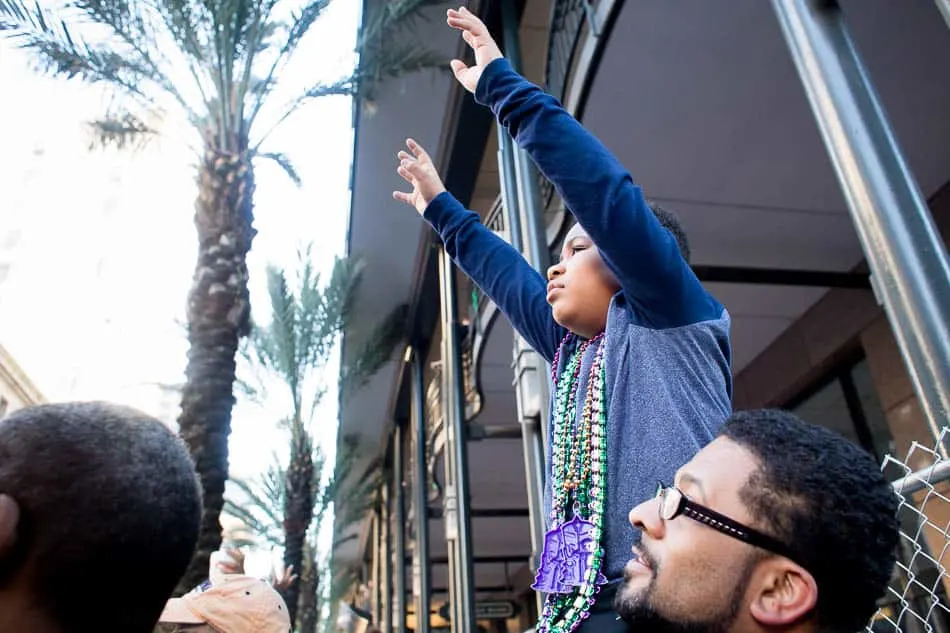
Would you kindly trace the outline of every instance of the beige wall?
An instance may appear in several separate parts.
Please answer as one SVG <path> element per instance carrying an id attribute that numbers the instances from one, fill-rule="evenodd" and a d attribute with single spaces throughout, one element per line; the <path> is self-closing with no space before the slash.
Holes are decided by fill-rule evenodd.
<path id="1" fill-rule="evenodd" d="M 44 402 L 45 399 L 8 352 L 0 345 L 0 417 L 27 406 Z"/>

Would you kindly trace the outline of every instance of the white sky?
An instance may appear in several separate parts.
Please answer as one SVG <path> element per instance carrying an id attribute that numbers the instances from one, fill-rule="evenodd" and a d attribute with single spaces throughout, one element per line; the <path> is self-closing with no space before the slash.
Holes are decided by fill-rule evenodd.
<path id="1" fill-rule="evenodd" d="M 10 274 L 0 286 L 0 340 L 50 401 L 102 399 L 131 405 L 173 424 L 178 412 L 178 398 L 156 385 L 182 383 L 187 345 L 183 328 L 185 301 L 195 261 L 196 239 L 193 223 L 195 184 L 194 159 L 175 132 L 138 153 L 89 150 L 85 123 L 103 112 L 107 100 L 101 91 L 78 82 L 36 76 L 29 68 L 25 54 L 0 41 L 0 85 L 4 86 L 0 109 L 0 258 L 4 257 L 4 237 L 19 231 Z M 249 259 L 253 313 L 258 322 L 269 317 L 264 270 L 268 262 L 293 268 L 298 247 L 312 241 L 317 266 L 328 270 L 334 256 L 343 253 L 350 197 L 348 187 L 352 155 L 351 100 L 333 96 L 303 108 L 270 138 L 265 149 L 289 154 L 305 184 L 298 190 L 275 164 L 261 161 L 256 173 L 255 226 L 259 230 Z M 294 86 L 345 75 L 353 63 L 360 2 L 337 0 L 312 30 L 285 77 Z M 241 402 L 234 409 L 230 450 L 231 476 L 249 477 L 266 469 L 275 451 L 286 453 L 286 438 L 274 425 L 287 411 L 282 401 L 273 400 L 262 406 Z M 315 432 L 332 456 L 337 426 L 336 393 L 330 390 L 316 416 Z M 329 368 L 328 385 L 335 388 L 336 365 Z"/>

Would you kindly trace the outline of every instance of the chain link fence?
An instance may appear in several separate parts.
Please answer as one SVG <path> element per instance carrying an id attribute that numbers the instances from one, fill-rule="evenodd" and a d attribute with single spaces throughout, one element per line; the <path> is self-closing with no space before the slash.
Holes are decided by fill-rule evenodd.
<path id="1" fill-rule="evenodd" d="M 944 428 L 935 442 L 928 444 L 913 442 L 903 460 L 888 456 L 881 468 L 901 497 L 899 512 L 901 528 L 900 549 L 896 569 L 887 593 L 880 603 L 880 609 L 866 629 L 871 633 L 950 633 L 950 602 L 947 597 L 950 583 L 946 568 L 950 558 L 947 554 L 950 544 L 950 462 L 940 450 L 950 438 L 950 429 Z"/>

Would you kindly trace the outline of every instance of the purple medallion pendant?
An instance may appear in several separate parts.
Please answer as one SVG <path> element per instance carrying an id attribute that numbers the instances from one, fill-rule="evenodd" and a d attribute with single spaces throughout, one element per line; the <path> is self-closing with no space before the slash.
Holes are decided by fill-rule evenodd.
<path id="1" fill-rule="evenodd" d="M 554 527 L 545 534 L 541 558 L 533 589 L 546 593 L 569 593 L 576 587 L 582 585 L 593 560 L 594 553 L 598 545 L 593 535 L 595 528 L 594 524 L 575 516 L 566 522 Z M 607 580 L 599 572 L 597 584 L 601 584 Z"/>

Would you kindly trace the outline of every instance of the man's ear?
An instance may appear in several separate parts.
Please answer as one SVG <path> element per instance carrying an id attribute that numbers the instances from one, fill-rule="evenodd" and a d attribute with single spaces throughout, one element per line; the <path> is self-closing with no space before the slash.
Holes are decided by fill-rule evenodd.
<path id="1" fill-rule="evenodd" d="M 814 578 L 807 570 L 785 558 L 777 558 L 773 561 L 769 561 L 761 576 L 750 606 L 750 613 L 756 621 L 765 626 L 782 626 L 792 624 L 807 617 L 817 605 L 818 593 L 817 583 Z"/>
<path id="2" fill-rule="evenodd" d="M 0 494 L 0 560 L 11 551 L 16 543 L 18 528 L 20 520 L 20 509 L 18 503 L 11 496 L 4 494 Z"/>

